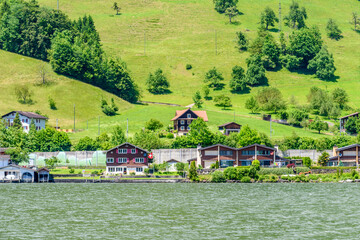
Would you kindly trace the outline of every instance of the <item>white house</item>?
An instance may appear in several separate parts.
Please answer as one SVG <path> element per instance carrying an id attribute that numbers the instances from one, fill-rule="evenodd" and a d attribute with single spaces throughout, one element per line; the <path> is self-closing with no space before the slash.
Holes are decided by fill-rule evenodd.
<path id="1" fill-rule="evenodd" d="M 14 120 L 17 113 L 19 114 L 19 117 L 23 127 L 24 131 L 28 133 L 30 129 L 30 126 L 32 119 L 34 122 L 36 130 L 46 129 L 45 128 L 45 123 L 47 119 L 46 117 L 32 112 L 16 111 L 12 111 L 2 116 L 2 117 L 9 126 L 12 126 Z"/>
<path id="2" fill-rule="evenodd" d="M 12 181 L 30 182 L 34 182 L 35 174 L 35 172 L 36 170 L 23 167 L 16 165 L 10 164 L 10 165 L 2 167 L 0 167 L 0 181 L 7 181 L 14 180 Z"/>

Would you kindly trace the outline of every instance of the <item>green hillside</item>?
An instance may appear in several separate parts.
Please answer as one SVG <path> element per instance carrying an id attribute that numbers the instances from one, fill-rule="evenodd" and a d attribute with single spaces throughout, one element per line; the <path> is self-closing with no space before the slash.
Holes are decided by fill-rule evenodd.
<path id="1" fill-rule="evenodd" d="M 171 103 L 185 106 L 192 103 L 192 97 L 196 91 L 202 89 L 205 72 L 215 66 L 224 74 L 226 86 L 224 90 L 212 92 L 212 97 L 224 92 L 231 97 L 233 106 L 230 110 L 224 111 L 214 105 L 213 101 L 205 101 L 204 108 L 208 112 L 210 128 L 215 131 L 217 125 L 235 120 L 241 124 L 247 124 L 265 133 L 269 133 L 269 122 L 260 120 L 258 116 L 251 115 L 244 107 L 245 100 L 260 87 L 252 88 L 249 94 L 232 94 L 229 89 L 230 71 L 234 65 L 240 65 L 246 69 L 245 59 L 250 55 L 246 52 L 240 54 L 235 47 L 235 33 L 240 30 L 246 32 L 252 41 L 256 35 L 261 11 L 268 5 L 277 13 L 279 1 L 273 0 L 257 0 L 247 1 L 239 0 L 238 7 L 243 14 L 236 18 L 237 24 L 229 24 L 226 16 L 217 13 L 213 8 L 212 0 L 144 0 L 134 1 L 126 0 L 119 2 L 122 15 L 115 15 L 111 8 L 113 1 L 84 0 L 78 1 L 60 0 L 60 8 L 73 20 L 87 13 L 91 15 L 99 32 L 105 52 L 109 55 L 119 56 L 126 62 L 133 78 L 142 90 L 142 100 Z M 50 84 L 43 86 L 36 84 L 40 81 L 39 68 L 43 62 L 16 54 L 0 51 L 0 82 L 2 86 L 0 90 L 0 113 L 16 109 L 29 110 L 39 110 L 50 117 L 49 123 L 54 126 L 58 118 L 61 128 L 73 128 L 73 104 L 76 104 L 76 128 L 82 130 L 69 136 L 75 141 L 84 136 L 96 137 L 98 133 L 99 115 L 100 117 L 100 132 L 110 132 L 114 125 L 119 124 L 126 128 L 126 119 L 129 119 L 129 135 L 144 127 L 144 123 L 150 118 L 157 118 L 167 125 L 177 110 L 182 108 L 160 105 L 132 105 L 96 87 L 53 73 L 48 65 Z M 323 35 L 323 39 L 329 50 L 334 55 L 337 78 L 336 82 L 328 82 L 317 79 L 314 75 L 300 74 L 283 69 L 279 71 L 266 73 L 270 86 L 278 87 L 286 99 L 293 95 L 299 103 L 306 103 L 306 96 L 311 86 L 318 86 L 330 90 L 336 87 L 343 87 L 350 96 L 350 107 L 358 108 L 360 97 L 357 93 L 360 77 L 360 52 L 358 46 L 360 35 L 354 31 L 349 23 L 352 12 L 360 8 L 360 2 L 353 0 L 315 0 L 310 2 L 301 1 L 300 5 L 305 7 L 308 13 L 307 26 L 317 24 Z M 149 73 L 161 67 L 170 81 L 172 93 L 165 95 L 152 95 L 145 89 L 145 82 Z M 290 135 L 294 132 L 301 136 L 319 137 L 324 135 L 298 128 L 274 124 L 272 136 L 277 138 Z M 14 89 L 20 84 L 28 84 L 33 92 L 34 105 L 22 105 L 15 100 Z M 335 19 L 343 33 L 344 38 L 339 41 L 327 39 L 325 32 L 325 25 L 329 17 Z M 109 100 L 113 97 L 119 107 L 119 115 L 112 117 L 105 116 L 101 110 L 99 101 L 103 98 Z M 40 5 L 56 9 L 56 1 L 39 0 Z M 282 16 L 287 14 L 291 0 L 282 0 Z M 50 110 L 48 102 L 49 95 L 56 101 L 58 110 Z M 194 68 L 187 71 L 184 66 L 189 63 Z M 287 37 L 291 31 L 287 28 L 282 27 Z M 278 39 L 277 27 L 271 33 Z M 217 40 L 215 50 L 215 35 Z"/>
<path id="2" fill-rule="evenodd" d="M 235 32 L 241 30 L 246 32 L 251 40 L 255 38 L 260 19 L 260 14 L 267 5 L 277 13 L 279 0 L 255 0 L 249 1 L 239 0 L 238 9 L 244 14 L 237 17 L 238 24 L 229 24 L 227 17 L 215 11 L 212 0 L 142 0 L 138 1 L 126 0 L 118 2 L 121 9 L 121 15 L 116 15 L 111 8 L 113 1 L 84 0 L 80 1 L 60 0 L 60 9 L 67 13 L 71 18 L 75 19 L 88 13 L 93 17 L 104 47 L 108 54 L 115 54 L 126 61 L 134 79 L 140 85 L 143 92 L 143 100 L 174 103 L 186 105 L 191 103 L 193 94 L 202 87 L 205 72 L 215 66 L 222 72 L 225 78 L 225 83 L 229 82 L 231 68 L 237 64 L 245 68 L 245 60 L 248 56 L 248 52 L 240 53 L 235 49 Z M 329 50 L 334 56 L 335 61 L 337 82 L 326 82 L 318 79 L 313 75 L 307 75 L 290 72 L 285 69 L 277 72 L 266 72 L 270 85 L 279 88 L 287 100 L 293 94 L 300 103 L 306 103 L 306 96 L 311 86 L 318 86 L 330 90 L 337 86 L 346 89 L 350 96 L 351 101 L 350 106 L 357 107 L 360 100 L 357 90 L 360 86 L 360 52 L 358 47 L 359 39 L 359 34 L 354 31 L 349 23 L 353 11 L 360 10 L 360 2 L 353 0 L 315 0 L 311 1 L 299 1 L 300 5 L 305 7 L 308 13 L 307 26 L 316 25 L 321 29 L 323 39 Z M 145 90 L 145 82 L 149 73 L 154 71 L 158 67 L 162 68 L 170 81 L 172 94 L 164 95 L 154 95 Z M 325 30 L 326 23 L 329 18 L 335 19 L 343 33 L 344 38 L 339 41 L 331 40 L 326 37 Z M 228 83 L 223 91 L 231 96 L 234 108 L 237 112 L 248 113 L 244 106 L 244 102 L 248 95 L 230 94 Z M 282 0 L 282 16 L 287 15 L 292 0 Z M 56 9 L 56 1 L 40 0 L 42 4 Z M 184 66 L 188 63 L 193 65 L 193 70 L 186 71 Z M 215 55 L 215 30 L 217 37 L 217 55 Z M 290 29 L 283 27 L 283 31 L 288 36 Z M 146 55 L 144 55 L 144 34 L 146 41 Z M 278 39 L 277 27 L 272 34 Z M 214 109 L 213 104 L 208 104 L 208 108 Z M 251 92 L 257 91 L 253 88 Z"/>

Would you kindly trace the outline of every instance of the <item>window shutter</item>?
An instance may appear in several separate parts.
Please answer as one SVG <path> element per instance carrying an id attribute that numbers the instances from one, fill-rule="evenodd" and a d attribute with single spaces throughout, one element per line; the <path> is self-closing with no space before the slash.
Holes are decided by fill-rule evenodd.
<path id="1" fill-rule="evenodd" d="M 138 153 L 138 149 L 136 147 L 136 153 Z"/>
<path id="2" fill-rule="evenodd" d="M 128 165 L 130 161 L 128 157 L 127 160 Z"/>
<path id="3" fill-rule="evenodd" d="M 127 149 L 127 153 L 131 153 L 131 149 Z"/>

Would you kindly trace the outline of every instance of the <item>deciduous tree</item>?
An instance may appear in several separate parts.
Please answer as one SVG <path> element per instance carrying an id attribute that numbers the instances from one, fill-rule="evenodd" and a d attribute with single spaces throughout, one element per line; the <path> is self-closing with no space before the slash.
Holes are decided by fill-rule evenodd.
<path id="1" fill-rule="evenodd" d="M 255 113 L 259 108 L 259 107 L 258 103 L 255 97 L 253 96 L 252 96 L 248 98 L 245 103 L 245 108 L 250 110 L 252 112 L 250 113 Z"/>
<path id="2" fill-rule="evenodd" d="M 200 91 L 196 91 L 195 95 L 193 96 L 193 100 L 195 105 L 197 108 L 201 108 L 203 103 L 200 93 Z"/>
<path id="3" fill-rule="evenodd" d="M 236 5 L 238 2 L 238 0 L 213 0 L 213 1 L 215 5 L 215 10 L 220 13 L 224 13 L 225 12 L 227 8 L 236 6 Z"/>
<path id="4" fill-rule="evenodd" d="M 327 23 L 326 28 L 327 34 L 329 38 L 333 39 L 338 40 L 342 38 L 342 32 L 339 28 L 335 21 L 331 18 L 330 18 Z"/>
<path id="5" fill-rule="evenodd" d="M 321 121 L 317 116 L 312 123 L 311 121 L 310 128 L 310 129 L 317 130 L 320 135 L 321 130 L 322 131 L 324 131 L 328 130 L 328 123 Z"/>
<path id="6" fill-rule="evenodd" d="M 220 82 L 224 80 L 222 73 L 220 73 L 215 67 L 211 69 L 206 73 L 204 81 L 205 83 L 209 83 L 208 86 L 216 89 L 221 89 L 223 86 L 224 85 Z"/>
<path id="7" fill-rule="evenodd" d="M 163 127 L 163 123 L 160 121 L 156 119 L 152 119 L 154 118 L 151 119 L 145 123 L 145 129 L 152 131 L 155 131 L 161 129 Z"/>
<path id="8" fill-rule="evenodd" d="M 318 78 L 326 80 L 329 80 L 334 77 L 334 73 L 336 69 L 334 65 L 334 60 L 332 54 L 329 53 L 326 47 L 322 47 L 322 48 L 318 54 L 311 60 L 310 60 L 307 68 L 315 73 Z"/>
<path id="9" fill-rule="evenodd" d="M 306 18 L 307 20 L 307 15 L 306 10 L 304 7 L 300 8 L 299 4 L 296 2 L 294 0 L 290 6 L 290 10 L 289 15 L 288 15 L 284 17 L 285 25 L 291 28 L 298 29 L 303 28 L 306 26 L 305 21 Z"/>
<path id="10" fill-rule="evenodd" d="M 229 97 L 224 94 L 217 96 L 214 98 L 214 102 L 217 103 L 214 105 L 221 107 L 225 110 L 227 108 L 232 106 L 230 97 Z"/>
<path id="11" fill-rule="evenodd" d="M 277 88 L 271 87 L 266 87 L 260 90 L 259 90 L 256 96 L 257 102 L 258 102 L 261 109 L 267 111 L 274 111 L 275 113 L 280 110 L 286 109 L 286 104 L 283 98 L 281 93 Z"/>
<path id="12" fill-rule="evenodd" d="M 261 24 L 264 25 L 266 30 L 268 30 L 268 27 L 271 26 L 273 27 L 275 24 L 275 23 L 279 21 L 274 12 L 270 7 L 266 7 L 264 11 L 261 14 Z"/>
<path id="13" fill-rule="evenodd" d="M 163 73 L 163 72 L 160 68 L 156 70 L 154 74 L 150 73 L 146 83 L 148 88 L 147 88 L 149 92 L 157 94 L 163 94 L 168 92 L 169 90 L 170 85 L 166 77 Z"/>
<path id="14" fill-rule="evenodd" d="M 236 37 L 235 42 L 236 40 L 236 47 L 241 51 L 246 51 L 248 47 L 249 42 L 246 36 L 243 32 L 240 31 L 236 33 Z"/>
<path id="15" fill-rule="evenodd" d="M 229 18 L 229 22 L 231 25 L 232 21 L 232 18 L 237 17 L 235 16 L 239 15 L 239 12 L 237 8 L 235 7 L 237 6 L 234 6 L 226 8 L 225 15 L 227 15 Z"/>
<path id="16" fill-rule="evenodd" d="M 246 83 L 244 69 L 240 66 L 237 65 L 232 68 L 232 72 L 231 76 L 230 85 L 231 90 L 235 92 L 243 91 L 246 87 Z"/>

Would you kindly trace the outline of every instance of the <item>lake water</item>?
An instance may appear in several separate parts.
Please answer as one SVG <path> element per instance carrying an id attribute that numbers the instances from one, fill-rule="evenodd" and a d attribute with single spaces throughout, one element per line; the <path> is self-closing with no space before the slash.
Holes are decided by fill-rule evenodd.
<path id="1" fill-rule="evenodd" d="M 0 239 L 240 239 L 360 239 L 360 184 L 342 184 L 338 183 L 318 184 L 162 184 L 58 184 L 0 184 Z"/>

